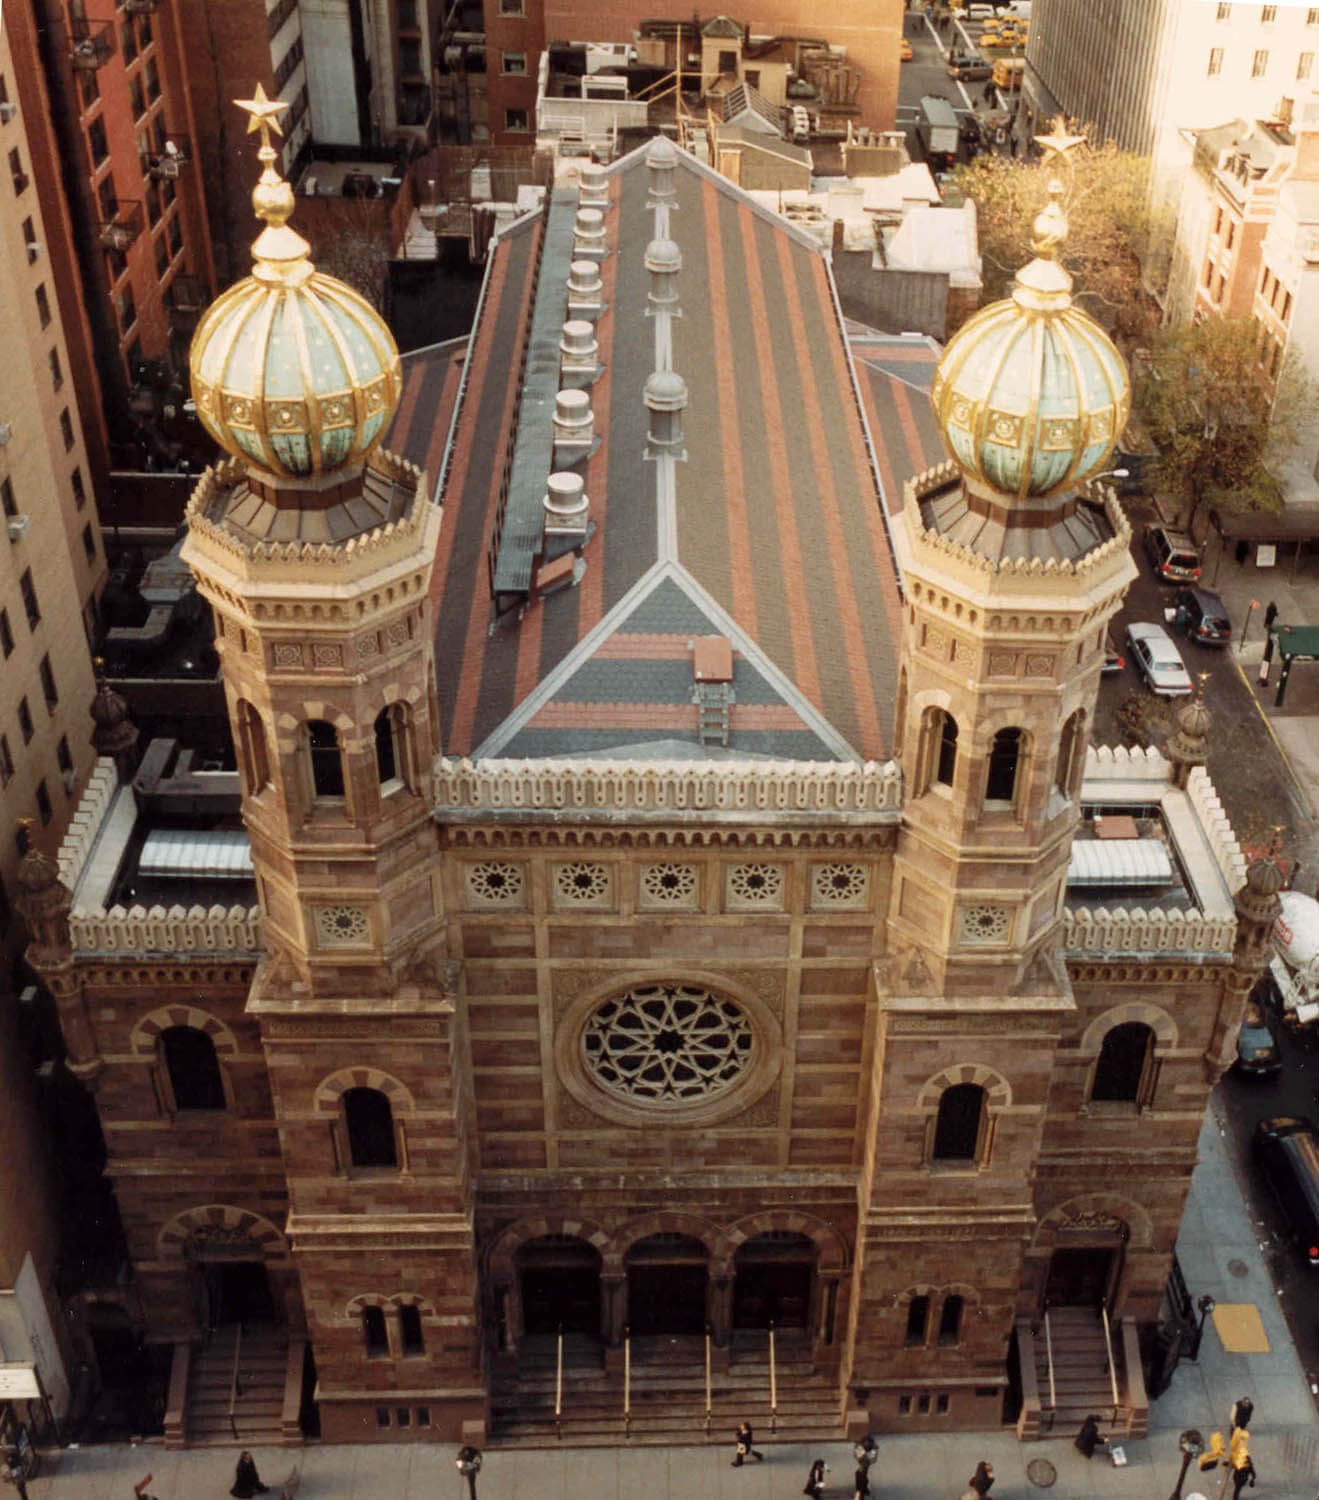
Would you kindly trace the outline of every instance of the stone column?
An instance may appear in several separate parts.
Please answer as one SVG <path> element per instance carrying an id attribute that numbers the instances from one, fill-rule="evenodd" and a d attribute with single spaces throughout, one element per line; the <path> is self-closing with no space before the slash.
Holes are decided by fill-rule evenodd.
<path id="1" fill-rule="evenodd" d="M 711 1274 L 707 1284 L 706 1310 L 711 1339 L 711 1365 L 713 1370 L 722 1372 L 728 1370 L 731 1357 L 732 1313 L 735 1284 L 735 1272 L 723 1270 Z"/>
<path id="2" fill-rule="evenodd" d="M 621 1372 L 624 1364 L 623 1343 L 628 1321 L 628 1293 L 626 1272 L 602 1275 L 600 1281 L 601 1309 L 601 1332 L 605 1347 L 605 1369 L 611 1372 Z"/>

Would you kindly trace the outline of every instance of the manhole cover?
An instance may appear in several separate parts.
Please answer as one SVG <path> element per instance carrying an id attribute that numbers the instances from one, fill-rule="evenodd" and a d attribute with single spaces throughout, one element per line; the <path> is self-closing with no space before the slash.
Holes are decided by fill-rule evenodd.
<path id="1" fill-rule="evenodd" d="M 1233 1277 L 1243 1278 L 1249 1275 L 1249 1267 L 1244 1261 L 1235 1258 L 1229 1261 L 1227 1269 Z"/>
<path id="2" fill-rule="evenodd" d="M 1026 1469 L 1027 1476 L 1036 1487 L 1043 1488 L 1049 1488 L 1055 1484 L 1057 1477 L 1056 1467 L 1048 1459 L 1036 1458 L 1029 1462 Z"/>

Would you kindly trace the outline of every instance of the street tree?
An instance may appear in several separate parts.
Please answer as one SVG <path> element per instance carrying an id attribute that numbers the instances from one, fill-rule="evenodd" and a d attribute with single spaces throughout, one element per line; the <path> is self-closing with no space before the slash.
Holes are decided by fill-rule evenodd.
<path id="1" fill-rule="evenodd" d="M 1209 317 L 1194 325 L 1161 330 L 1148 350 L 1134 361 L 1133 409 L 1160 452 L 1145 473 L 1146 484 L 1178 504 L 1181 524 L 1190 528 L 1205 503 L 1229 512 L 1281 510 L 1285 498 L 1275 468 L 1297 439 L 1299 421 L 1306 408 L 1310 383 L 1296 358 L 1283 359 L 1275 381 L 1264 365 L 1272 347 L 1261 343 L 1261 330 L 1253 320 Z"/>
<path id="2" fill-rule="evenodd" d="M 1158 308 L 1143 286 L 1143 264 L 1162 227 L 1149 202 L 1150 160 L 1120 150 L 1111 141 L 1078 148 L 1065 163 L 1024 161 L 1008 155 L 984 154 L 954 170 L 953 185 L 975 202 L 986 302 L 1009 294 L 1014 273 L 1031 258 L 1032 221 L 1047 202 L 1050 181 L 1061 177 L 1070 229 L 1060 259 L 1075 281 L 1073 297 L 1127 349 L 1147 341 L 1158 323 Z M 1082 135 L 1088 132 L 1068 121 L 1068 129 Z"/>

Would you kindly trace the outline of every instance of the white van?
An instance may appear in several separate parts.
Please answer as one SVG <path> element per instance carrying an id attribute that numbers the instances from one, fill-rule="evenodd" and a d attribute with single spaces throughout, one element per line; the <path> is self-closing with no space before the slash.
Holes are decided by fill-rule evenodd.
<path id="1" fill-rule="evenodd" d="M 967 18 L 973 21 L 982 21 L 992 18 L 996 12 L 996 6 L 982 2 L 968 5 L 966 12 Z"/>

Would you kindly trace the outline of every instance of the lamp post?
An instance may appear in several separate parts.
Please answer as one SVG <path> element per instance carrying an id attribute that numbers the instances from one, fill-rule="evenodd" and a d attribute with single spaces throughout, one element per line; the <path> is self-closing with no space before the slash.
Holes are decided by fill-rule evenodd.
<path id="1" fill-rule="evenodd" d="M 1169 1500 L 1182 1500 L 1182 1494 L 1185 1478 L 1191 1463 L 1203 1451 L 1204 1443 L 1202 1433 L 1197 1429 L 1186 1429 L 1179 1435 L 1178 1445 L 1182 1455 L 1181 1467 L 1177 1482 Z"/>
<path id="2" fill-rule="evenodd" d="M 459 1449 L 456 1460 L 456 1468 L 466 1478 L 469 1491 L 469 1500 L 476 1500 L 476 1477 L 482 1465 L 482 1453 L 472 1445 L 465 1445 Z"/>
<path id="3" fill-rule="evenodd" d="M 1199 1313 L 1199 1319 L 1190 1356 L 1192 1360 L 1197 1361 L 1203 1336 L 1206 1319 L 1216 1305 L 1213 1297 L 1207 1294 L 1198 1299 L 1197 1306 Z"/>

